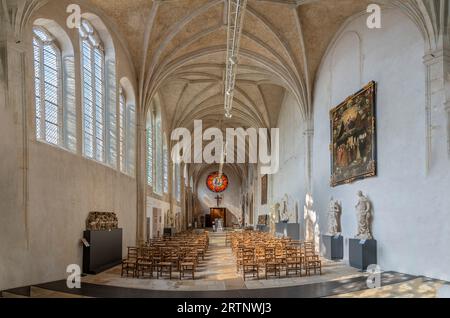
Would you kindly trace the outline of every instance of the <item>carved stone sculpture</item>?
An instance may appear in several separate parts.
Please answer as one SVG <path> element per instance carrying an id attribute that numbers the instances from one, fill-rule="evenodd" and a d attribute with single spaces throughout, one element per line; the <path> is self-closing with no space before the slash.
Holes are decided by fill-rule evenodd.
<path id="1" fill-rule="evenodd" d="M 371 204 L 368 198 L 359 190 L 357 194 L 358 198 L 358 202 L 355 206 L 358 220 L 358 232 L 356 236 L 357 239 L 366 240 L 373 238 L 371 231 L 372 213 Z"/>
<path id="2" fill-rule="evenodd" d="M 328 235 L 334 236 L 340 234 L 341 232 L 341 215 L 342 211 L 341 204 L 337 201 L 332 198 L 334 197 L 331 197 L 329 205 L 328 214 Z"/>
<path id="3" fill-rule="evenodd" d="M 314 222 L 313 218 L 315 217 L 313 209 L 313 200 L 311 195 L 307 193 L 305 201 L 307 203 L 304 207 L 305 232 L 305 240 L 310 242 L 315 240 L 314 239 Z"/>
<path id="4" fill-rule="evenodd" d="M 272 207 L 271 211 L 274 220 L 280 222 L 281 220 L 280 209 L 280 205 L 277 201 Z"/>
<path id="5" fill-rule="evenodd" d="M 280 222 L 287 223 L 289 222 L 289 218 L 288 203 L 288 195 L 286 194 L 283 198 L 282 202 L 282 206 L 280 216 Z"/>
<path id="6" fill-rule="evenodd" d="M 86 221 L 86 229 L 89 230 L 108 230 L 117 229 L 118 227 L 118 219 L 115 213 L 111 212 L 90 212 Z"/>

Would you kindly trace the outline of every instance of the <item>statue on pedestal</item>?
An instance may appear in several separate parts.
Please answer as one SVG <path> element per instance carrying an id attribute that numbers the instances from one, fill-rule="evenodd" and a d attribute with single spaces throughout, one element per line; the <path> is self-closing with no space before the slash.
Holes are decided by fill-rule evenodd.
<path id="1" fill-rule="evenodd" d="M 272 207 L 273 218 L 276 224 L 277 223 L 281 221 L 280 209 L 280 205 L 277 201 Z"/>
<path id="2" fill-rule="evenodd" d="M 341 215 L 342 211 L 341 204 L 337 201 L 332 198 L 331 196 L 330 200 L 328 212 L 328 234 L 331 236 L 335 236 L 341 233 Z"/>
<path id="3" fill-rule="evenodd" d="M 313 210 L 313 200 L 311 195 L 307 193 L 305 201 L 306 205 L 304 207 L 305 232 L 305 241 L 312 242 L 314 241 L 314 231 L 315 213 Z"/>
<path id="4" fill-rule="evenodd" d="M 280 222 L 284 223 L 288 223 L 289 221 L 288 201 L 288 195 L 286 194 L 283 198 L 282 203 L 282 207 L 280 215 Z"/>
<path id="5" fill-rule="evenodd" d="M 277 221 L 277 217 L 279 217 L 279 203 L 276 203 L 271 206 L 270 227 L 270 233 L 274 234 L 275 232 L 275 224 Z"/>
<path id="6" fill-rule="evenodd" d="M 358 202 L 355 207 L 356 209 L 358 220 L 358 232 L 356 236 L 357 239 L 366 240 L 373 239 L 371 231 L 371 225 L 372 217 L 371 204 L 369 200 L 362 192 L 363 191 L 358 191 L 357 195 L 358 197 Z"/>

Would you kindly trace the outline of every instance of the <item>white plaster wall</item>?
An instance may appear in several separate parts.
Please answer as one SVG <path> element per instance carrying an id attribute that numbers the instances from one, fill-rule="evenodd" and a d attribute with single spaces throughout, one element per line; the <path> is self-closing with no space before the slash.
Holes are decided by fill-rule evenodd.
<path id="1" fill-rule="evenodd" d="M 134 178 L 129 177 L 103 165 L 49 145 L 34 141 L 30 143 L 28 178 L 29 182 L 28 201 L 28 211 L 26 223 L 23 207 L 19 202 L 20 192 L 19 188 L 14 186 L 21 177 L 17 166 L 8 171 L 2 163 L 1 176 L 12 176 L 10 185 L 2 183 L 1 201 L 7 204 L 1 208 L 1 218 L 0 249 L 1 253 L 0 270 L 0 289 L 4 289 L 62 279 L 66 276 L 66 267 L 70 264 L 82 264 L 82 247 L 79 243 L 85 229 L 85 221 L 90 211 L 116 211 L 119 221 L 119 227 L 123 229 L 123 253 L 126 253 L 126 247 L 134 245 L 136 236 L 136 182 Z M 14 152 L 3 154 L 7 148 L 2 147 L 2 159 L 17 158 Z M 2 191 L 9 186 L 13 186 L 9 191 Z"/>
<path id="2" fill-rule="evenodd" d="M 0 86 L 0 187 L 0 290 L 62 279 L 67 276 L 66 267 L 70 264 L 82 264 L 82 249 L 80 242 L 85 226 L 85 221 L 90 211 L 113 211 L 117 213 L 119 221 L 119 227 L 123 228 L 123 253 L 127 252 L 125 248 L 136 244 L 136 204 L 137 200 L 136 179 L 125 175 L 112 168 L 85 158 L 81 154 L 81 119 L 78 121 L 78 150 L 76 154 L 36 141 L 34 123 L 34 102 L 33 62 L 30 24 L 26 28 L 24 41 L 25 59 L 25 83 L 21 78 L 18 68 L 20 56 L 15 50 L 9 49 L 10 78 L 7 95 L 2 82 Z M 79 48 L 79 40 L 76 30 L 68 30 L 65 23 L 66 15 L 65 11 L 68 1 L 62 0 L 51 2 L 36 12 L 30 20 L 48 17 L 56 21 L 66 32 L 74 44 L 77 78 L 77 117 L 81 118 Z M 117 78 L 128 77 L 134 85 L 132 65 L 128 63 L 127 57 L 113 32 L 112 37 L 116 45 Z M 24 129 L 21 105 L 19 99 L 24 86 L 26 91 L 27 124 L 28 162 L 23 165 L 23 135 Z M 24 180 L 28 181 L 28 190 L 24 191 Z M 83 12 L 91 11 L 83 7 Z M 25 214 L 25 205 L 28 210 Z"/>
<path id="3" fill-rule="evenodd" d="M 321 229 L 326 231 L 326 215 L 329 196 L 342 201 L 343 206 L 342 225 L 345 242 L 345 258 L 348 259 L 348 239 L 356 234 L 357 227 L 355 209 L 357 189 L 367 193 L 374 205 L 374 216 L 373 233 L 378 242 L 378 261 L 383 270 L 392 270 L 450 280 L 448 243 L 450 239 L 449 222 L 450 199 L 448 192 L 450 181 L 450 170 L 446 159 L 439 165 L 433 165 L 430 175 L 426 175 L 425 148 L 426 143 L 425 130 L 425 69 L 422 59 L 424 52 L 423 40 L 416 26 L 402 13 L 394 9 L 385 9 L 383 13 L 383 28 L 379 30 L 370 30 L 365 26 L 366 16 L 354 17 L 344 29 L 325 57 L 317 77 L 314 96 L 314 139 L 313 170 L 315 207 L 319 212 Z M 329 145 L 330 141 L 329 110 L 372 80 L 378 82 L 377 122 L 378 138 L 378 177 L 334 188 L 329 187 L 330 171 Z"/>
<path id="4" fill-rule="evenodd" d="M 284 195 L 288 194 L 292 203 L 298 205 L 299 213 L 299 219 L 301 219 L 306 194 L 305 163 L 305 138 L 303 134 L 304 127 L 297 103 L 291 94 L 287 94 L 283 103 L 279 116 L 277 126 L 280 130 L 279 135 L 280 146 L 279 157 L 280 164 L 278 173 L 269 177 L 269 203 L 280 202 Z"/>
<path id="5" fill-rule="evenodd" d="M 241 190 L 241 183 L 239 179 L 232 170 L 225 166 L 224 165 L 223 172 L 227 175 L 229 182 L 229 186 L 224 192 L 220 193 L 223 199 L 221 202 L 220 206 L 226 208 L 235 216 L 238 221 L 241 216 L 240 196 Z M 217 202 L 215 198 L 218 194 L 209 190 L 206 185 L 207 176 L 214 171 L 218 171 L 218 167 L 211 167 L 203 172 L 200 177 L 197 186 L 197 192 L 198 198 L 200 205 L 201 211 L 200 215 L 203 214 L 209 214 L 210 210 L 209 211 L 210 207 L 214 207 L 217 206 Z"/>
<path id="6" fill-rule="evenodd" d="M 161 214 L 162 218 L 159 231 L 163 234 L 165 221 L 166 211 L 171 209 L 170 208 L 170 203 L 167 202 L 150 196 L 147 196 L 147 202 L 146 200 L 147 207 L 146 212 L 147 210 L 147 217 L 150 218 L 150 232 L 149 236 L 153 238 L 156 234 L 157 233 L 153 233 L 153 208 L 161 209 Z"/>
<path id="7" fill-rule="evenodd" d="M 63 278 L 65 274 L 66 266 L 73 263 L 82 264 L 82 249 L 80 242 L 89 211 L 112 211 L 116 213 L 119 221 L 119 227 L 123 229 L 123 252 L 125 256 L 127 246 L 134 246 L 136 237 L 136 180 L 106 166 L 39 142 L 33 142 L 30 147 L 30 164 L 29 168 L 30 192 L 29 201 L 30 249 L 34 267 L 41 269 L 41 272 L 33 270 L 33 281 L 49 281 Z"/>

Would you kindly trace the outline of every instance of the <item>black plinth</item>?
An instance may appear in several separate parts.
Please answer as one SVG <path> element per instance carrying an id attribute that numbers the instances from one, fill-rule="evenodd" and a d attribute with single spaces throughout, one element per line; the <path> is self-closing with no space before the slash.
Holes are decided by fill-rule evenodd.
<path id="1" fill-rule="evenodd" d="M 296 223 L 276 223 L 275 226 L 275 231 L 277 235 L 289 237 L 294 240 L 300 240 L 300 224 Z"/>
<path id="2" fill-rule="evenodd" d="M 257 230 L 261 232 L 269 232 L 270 230 L 269 226 L 260 224 L 257 225 Z"/>
<path id="3" fill-rule="evenodd" d="M 322 235 L 322 239 L 325 249 L 324 257 L 331 260 L 338 260 L 343 259 L 343 237 L 340 235 L 335 236 L 327 235 Z"/>
<path id="4" fill-rule="evenodd" d="M 83 246 L 83 273 L 96 274 L 115 266 L 121 263 L 122 259 L 122 229 L 114 229 L 112 230 L 106 230 L 84 231 L 84 237 L 90 246 Z"/>
<path id="5" fill-rule="evenodd" d="M 175 229 L 173 228 L 164 228 L 163 232 L 164 234 L 162 235 L 167 236 L 173 236 L 175 233 Z"/>
<path id="6" fill-rule="evenodd" d="M 377 264 L 377 240 L 369 240 L 349 239 L 349 258 L 350 266 L 363 270 L 366 270 L 368 266 L 373 264 Z"/>

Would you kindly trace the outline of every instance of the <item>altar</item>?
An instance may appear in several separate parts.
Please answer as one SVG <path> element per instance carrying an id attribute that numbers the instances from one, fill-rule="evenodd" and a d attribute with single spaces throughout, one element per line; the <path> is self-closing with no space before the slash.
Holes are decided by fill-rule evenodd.
<path id="1" fill-rule="evenodd" d="M 210 216 L 211 222 L 216 222 L 216 220 L 222 220 L 224 226 L 226 226 L 227 222 L 227 209 L 225 208 L 210 208 Z"/>

